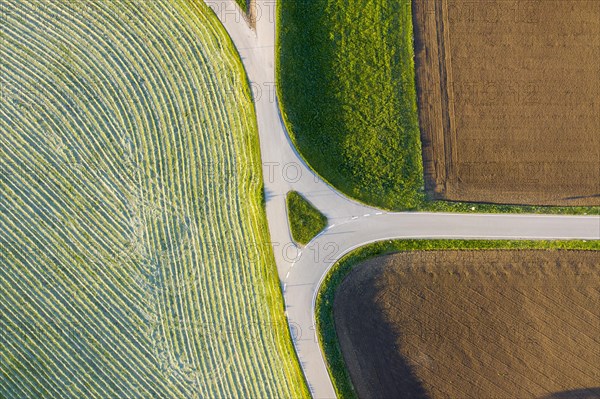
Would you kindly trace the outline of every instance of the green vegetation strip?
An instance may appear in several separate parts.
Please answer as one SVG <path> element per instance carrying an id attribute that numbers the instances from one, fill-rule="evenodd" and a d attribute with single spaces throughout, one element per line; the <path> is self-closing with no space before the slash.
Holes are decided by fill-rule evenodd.
<path id="1" fill-rule="evenodd" d="M 339 0 L 298 0 L 278 2 L 277 86 L 283 117 L 292 140 L 305 160 L 322 178 L 347 195 L 367 204 L 390 210 L 409 210 L 471 212 L 600 214 L 600 207 L 543 207 L 455 203 L 444 201 L 428 201 L 424 192 L 423 170 L 416 98 L 411 0 L 369 0 L 361 2 L 350 2 Z"/>
<path id="2" fill-rule="evenodd" d="M 250 93 L 240 59 L 224 28 L 203 1 L 181 0 L 151 1 L 102 0 L 89 2 L 40 0 L 2 2 L 0 60 L 0 259 L 0 398 L 291 398 L 310 396 L 291 342 L 262 203 L 262 177 L 256 121 Z"/>
<path id="3" fill-rule="evenodd" d="M 327 218 L 307 200 L 297 192 L 292 191 L 288 193 L 286 201 L 291 233 L 294 240 L 303 245 L 308 243 L 320 232 L 327 226 Z"/>
<path id="4" fill-rule="evenodd" d="M 316 304 L 316 317 L 319 340 L 324 352 L 329 373 L 338 397 L 346 399 L 357 397 L 342 355 L 335 329 L 333 311 L 334 297 L 338 287 L 355 266 L 371 258 L 401 251 L 430 250 L 492 250 L 503 249 L 507 250 L 530 249 L 593 250 L 600 250 L 600 241 L 508 241 L 456 240 L 387 240 L 367 245 L 351 252 L 338 261 L 330 270 L 324 280 L 318 294 Z"/>
<path id="5" fill-rule="evenodd" d="M 248 11 L 248 7 L 249 3 L 251 0 L 236 0 L 236 2 L 244 12 L 246 12 Z"/>

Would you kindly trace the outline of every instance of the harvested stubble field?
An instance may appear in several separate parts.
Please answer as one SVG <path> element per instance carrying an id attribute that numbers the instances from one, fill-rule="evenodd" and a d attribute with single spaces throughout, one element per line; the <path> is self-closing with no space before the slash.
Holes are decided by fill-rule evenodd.
<path id="1" fill-rule="evenodd" d="M 356 267 L 340 285 L 334 301 L 335 324 L 342 352 L 359 397 L 464 398 L 592 398 L 600 394 L 600 272 L 600 251 L 529 250 L 517 251 L 482 251 L 429 251 L 403 252 L 371 259 Z"/>
<path id="2" fill-rule="evenodd" d="M 307 397 L 308 393 L 291 344 L 262 205 L 262 181 L 255 116 L 241 62 L 223 27 L 202 1 L 50 1 L 21 0 L 0 2 L 0 162 L 0 398 L 160 398 Z"/>
<path id="3" fill-rule="evenodd" d="M 462 201 L 548 205 L 600 205 L 600 73 L 598 66 L 600 55 L 600 2 L 593 0 L 479 1 L 463 0 L 412 1 L 415 32 L 415 60 L 426 188 L 435 198 Z"/>

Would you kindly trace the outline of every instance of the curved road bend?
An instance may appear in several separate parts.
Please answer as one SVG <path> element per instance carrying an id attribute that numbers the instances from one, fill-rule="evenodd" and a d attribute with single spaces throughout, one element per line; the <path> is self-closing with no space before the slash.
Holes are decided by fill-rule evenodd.
<path id="1" fill-rule="evenodd" d="M 283 287 L 287 313 L 297 353 L 312 394 L 316 398 L 334 398 L 335 394 L 316 335 L 314 324 L 314 301 L 321 281 L 330 267 L 343 255 L 353 249 L 373 241 L 396 238 L 572 239 L 600 240 L 600 216 L 570 216 L 414 213 L 387 213 L 352 201 L 316 177 L 299 156 L 286 133 L 282 122 L 275 92 L 275 0 L 256 0 L 256 26 L 255 31 L 248 26 L 234 0 L 204 0 L 215 12 L 227 30 L 241 57 L 253 90 L 257 117 L 266 194 L 266 210 L 279 276 Z M 286 213 L 285 194 L 292 189 L 300 192 L 329 218 L 329 227 L 302 250 L 292 244 Z"/>

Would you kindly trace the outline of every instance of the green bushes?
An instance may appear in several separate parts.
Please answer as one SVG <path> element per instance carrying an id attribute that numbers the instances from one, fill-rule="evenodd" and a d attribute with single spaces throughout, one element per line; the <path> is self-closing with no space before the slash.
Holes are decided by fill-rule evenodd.
<path id="1" fill-rule="evenodd" d="M 327 226 L 327 218 L 309 202 L 297 192 L 292 191 L 288 193 L 286 203 L 287 201 L 288 218 L 293 239 L 300 244 L 305 245 L 321 231 Z"/>

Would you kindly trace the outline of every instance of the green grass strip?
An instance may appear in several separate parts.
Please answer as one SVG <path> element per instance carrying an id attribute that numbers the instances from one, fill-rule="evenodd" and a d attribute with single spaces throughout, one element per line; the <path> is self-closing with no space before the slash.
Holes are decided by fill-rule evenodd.
<path id="1" fill-rule="evenodd" d="M 327 226 L 327 218 L 298 192 L 292 191 L 288 193 L 286 200 L 291 233 L 294 240 L 300 244 L 305 245 L 309 242 Z"/>
<path id="2" fill-rule="evenodd" d="M 248 10 L 248 4 L 250 0 L 236 0 L 236 2 L 244 12 L 247 12 Z"/>

